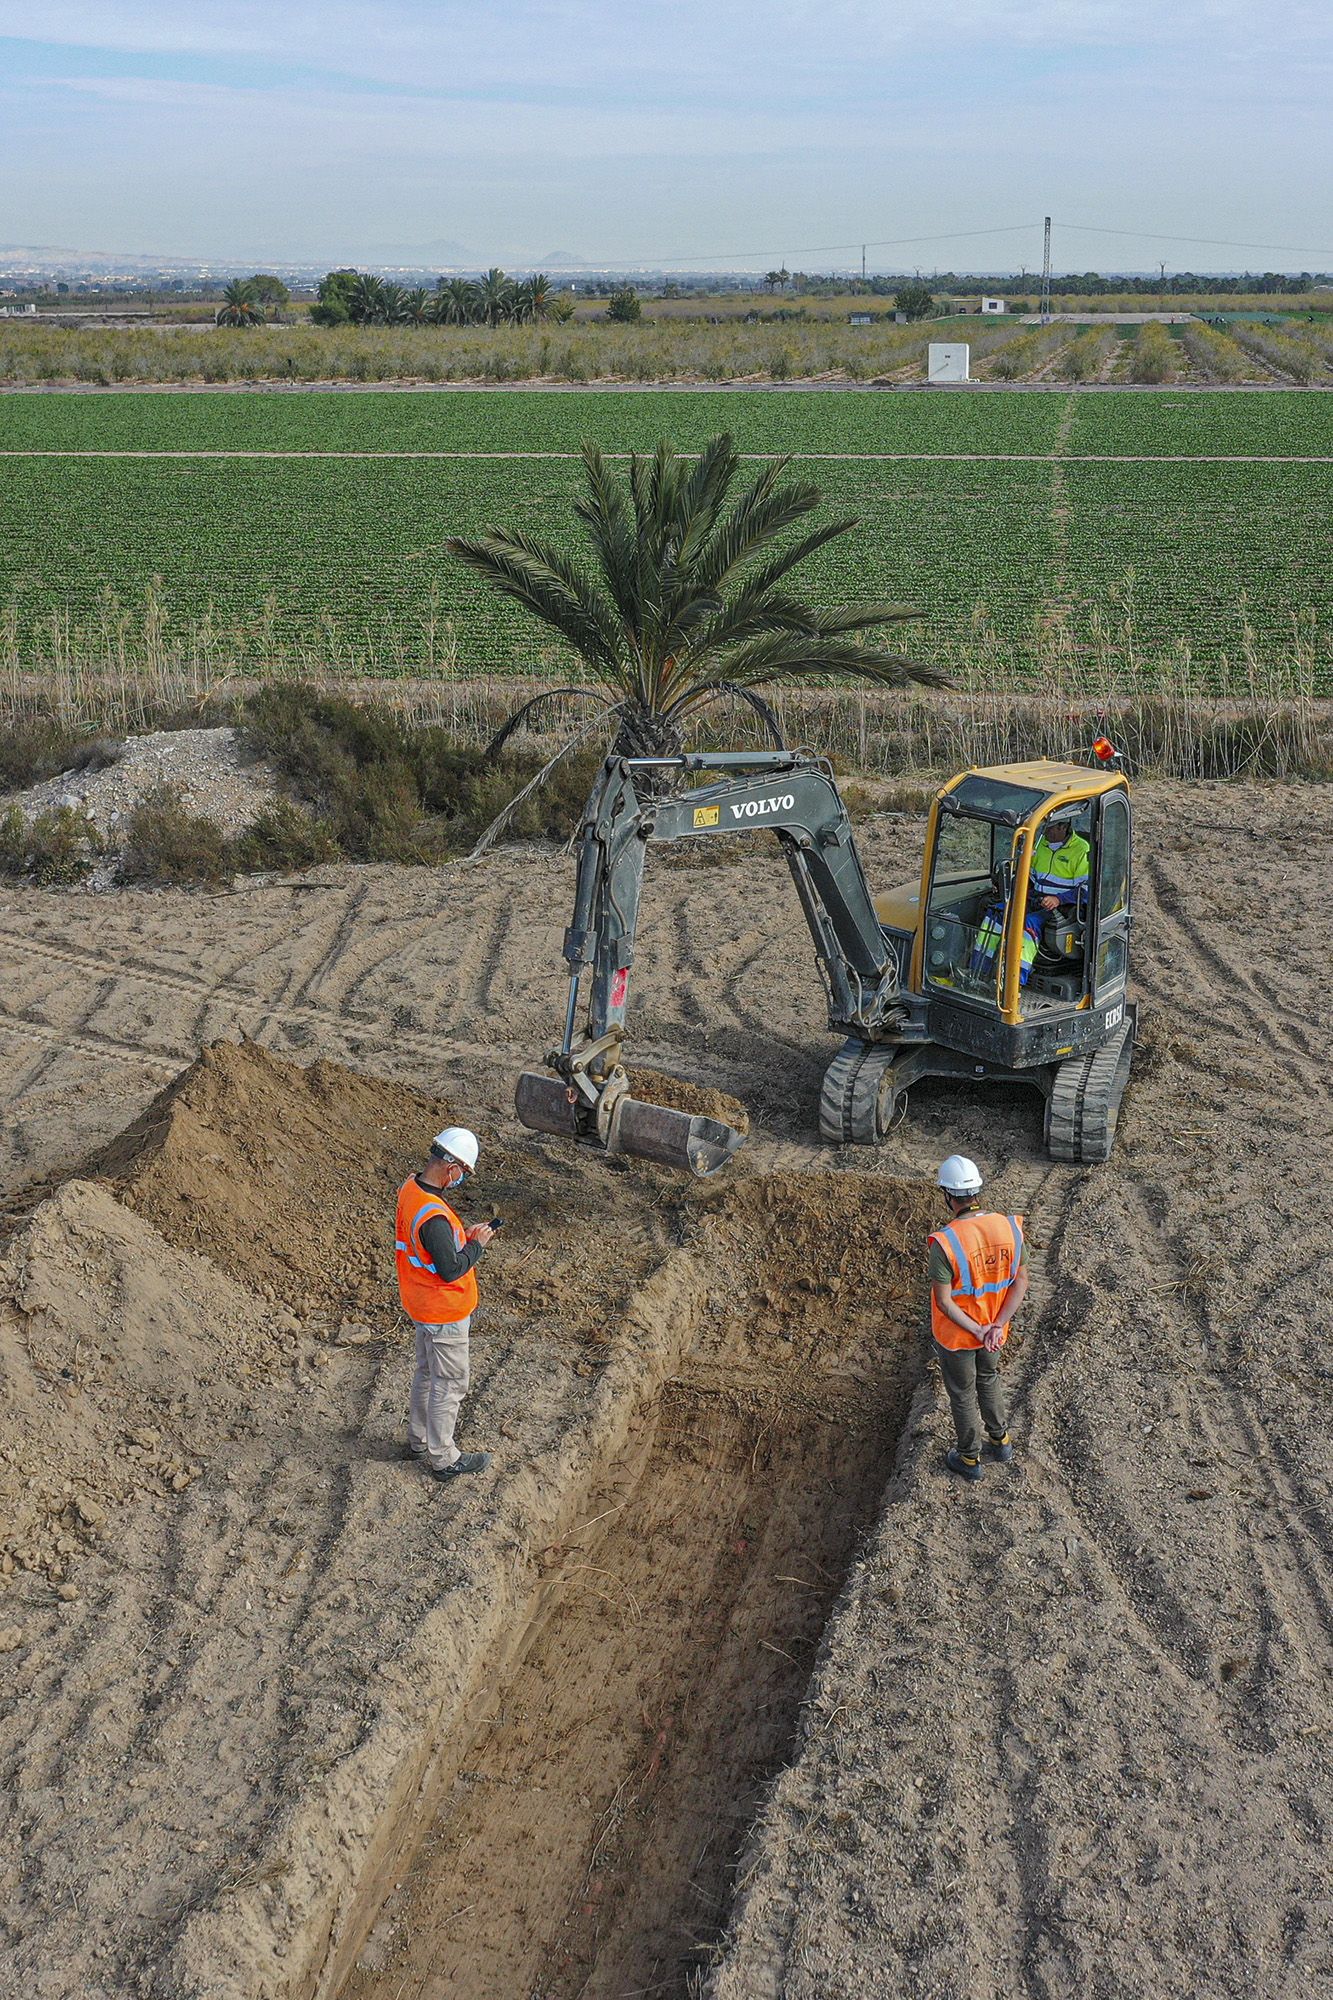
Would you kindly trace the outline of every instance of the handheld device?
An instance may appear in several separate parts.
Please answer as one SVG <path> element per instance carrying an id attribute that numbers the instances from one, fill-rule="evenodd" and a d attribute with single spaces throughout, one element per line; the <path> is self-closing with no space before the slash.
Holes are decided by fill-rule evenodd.
<path id="1" fill-rule="evenodd" d="M 504 1225 L 504 1218 L 500 1217 L 493 1217 L 487 1225 L 492 1231 L 499 1231 Z"/>

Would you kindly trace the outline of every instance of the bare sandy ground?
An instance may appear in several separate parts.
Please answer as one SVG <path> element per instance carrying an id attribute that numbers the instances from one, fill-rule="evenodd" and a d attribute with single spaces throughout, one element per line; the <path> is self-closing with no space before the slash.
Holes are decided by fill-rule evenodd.
<path id="1" fill-rule="evenodd" d="M 890 1143 L 872 1157 L 819 1148 L 814 1109 L 829 1042 L 805 932 L 777 858 L 655 874 L 637 975 L 639 1059 L 745 1101 L 753 1133 L 727 1184 L 695 1188 L 521 1135 L 508 1108 L 514 1070 L 556 1031 L 570 862 L 514 850 L 436 872 L 341 868 L 219 895 L 10 892 L 0 899 L 9 1235 L 0 1281 L 6 1579 L 0 1605 L 5 1994 L 170 1995 L 680 1993 L 706 1967 L 718 2000 L 1011 1990 L 1036 1999 L 1317 1992 L 1333 1978 L 1326 1871 L 1333 1610 L 1323 1313 L 1330 1278 L 1327 921 L 1308 864 L 1333 828 L 1328 790 L 1195 786 L 1140 791 L 1135 968 L 1145 1032 L 1113 1162 L 1085 1173 L 1044 1160 L 1036 1095 L 923 1086 Z M 469 1427 L 498 1463 L 470 1492 L 431 1489 L 396 1456 L 407 1355 L 386 1295 L 387 1203 L 424 1130 L 465 1115 L 488 1140 L 487 1202 L 515 1217 L 489 1272 Z M 1035 1302 L 1009 1360 L 1018 1465 L 961 1491 L 939 1469 L 946 1422 L 915 1324 L 928 1169 L 953 1147 L 979 1156 L 1037 1243 Z M 920 826 L 882 820 L 862 836 L 874 880 L 910 873 Z M 218 1037 L 229 1044 L 121 1137 Z"/>

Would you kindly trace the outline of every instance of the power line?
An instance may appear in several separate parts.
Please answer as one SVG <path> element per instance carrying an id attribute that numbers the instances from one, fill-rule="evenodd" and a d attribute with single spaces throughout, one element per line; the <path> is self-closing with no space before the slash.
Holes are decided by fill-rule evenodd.
<path id="1" fill-rule="evenodd" d="M 867 249 L 903 248 L 982 239 L 1035 231 L 1041 226 L 1037 221 L 981 229 L 927 234 L 895 239 L 863 240 L 833 245 L 787 247 L 782 251 L 766 248 L 738 251 L 676 254 L 668 257 L 639 255 L 614 260 L 617 267 L 648 266 L 656 268 L 685 264 L 701 268 L 724 268 L 744 261 L 781 256 L 821 256 L 861 252 L 863 265 Z M 1268 244 L 1228 239 L 1198 238 L 1137 229 L 1071 223 L 1056 219 L 1054 226 L 1069 232 L 1138 240 L 1306 256 L 1316 262 L 1333 261 L 1333 252 L 1311 250 L 1308 246 Z"/>
<path id="2" fill-rule="evenodd" d="M 707 266 L 725 265 L 729 262 L 787 254 L 802 256 L 854 252 L 858 249 L 904 247 L 1025 232 L 1039 226 L 1034 222 L 979 230 L 915 236 L 907 238 L 816 246 L 800 246 L 785 253 L 768 248 L 739 252 L 688 253 L 666 257 L 629 257 L 618 260 L 622 265 L 647 264 L 659 266 L 675 263 L 691 263 Z"/>
<path id="3" fill-rule="evenodd" d="M 1103 226 L 1083 225 L 1060 221 L 1058 227 L 1077 233 L 1088 233 L 1199 246 L 1257 250 L 1309 256 L 1320 260 L 1333 254 L 1323 250 L 1316 252 L 1308 246 L 1281 245 L 1172 235 L 1136 229 L 1129 230 Z"/>

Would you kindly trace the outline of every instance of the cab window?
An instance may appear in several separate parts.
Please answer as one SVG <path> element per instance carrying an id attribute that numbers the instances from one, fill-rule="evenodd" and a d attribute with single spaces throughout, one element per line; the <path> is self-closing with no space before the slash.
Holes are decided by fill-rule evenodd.
<path id="1" fill-rule="evenodd" d="M 931 906 L 951 900 L 961 887 L 989 882 L 992 868 L 993 835 L 997 831 L 989 823 L 950 815 L 940 820 L 931 893 Z"/>
<path id="2" fill-rule="evenodd" d="M 1128 813 L 1121 799 L 1110 797 L 1103 808 L 1099 870 L 1099 916 L 1103 921 L 1123 911 L 1127 903 L 1129 848 Z"/>

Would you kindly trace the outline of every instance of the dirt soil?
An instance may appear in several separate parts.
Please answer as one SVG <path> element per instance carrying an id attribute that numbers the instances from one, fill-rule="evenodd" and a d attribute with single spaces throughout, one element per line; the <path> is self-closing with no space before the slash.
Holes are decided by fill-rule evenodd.
<path id="1" fill-rule="evenodd" d="M 4 891 L 0 1048 L 10 1109 L 0 1146 L 8 1235 L 0 1263 L 0 1756 L 5 1996 L 181 1996 L 682 1994 L 703 1975 L 715 2000 L 839 2000 L 1006 1989 L 1039 2000 L 1286 1997 L 1333 1986 L 1327 1855 L 1333 1634 L 1326 1365 L 1315 1340 L 1331 1282 L 1327 982 L 1313 976 L 1333 928 L 1310 888 L 1308 857 L 1333 835 L 1328 788 L 1140 787 L 1135 972 L 1145 1029 L 1112 1163 L 1083 1172 L 1044 1159 L 1036 1095 L 929 1083 L 874 1156 L 820 1148 L 814 1110 L 830 1043 L 807 939 L 779 858 L 651 877 L 630 1020 L 632 1061 L 748 1107 L 750 1137 L 723 1179 L 702 1186 L 521 1133 L 509 1108 L 514 1071 L 548 1045 L 561 1017 L 569 859 L 514 849 L 435 872 L 337 867 L 218 895 Z M 512 1218 L 487 1261 L 463 1440 L 495 1451 L 490 1473 L 440 1490 L 398 1456 L 409 1352 L 388 1292 L 393 1189 L 446 1116 L 477 1125 L 485 1151 L 467 1212 Z M 969 1490 L 942 1472 L 947 1417 L 914 1317 L 932 1163 L 955 1147 L 984 1161 L 998 1202 L 1030 1215 L 1034 1301 L 1006 1362 L 1019 1457 Z M 895 816 L 859 831 L 876 884 L 912 873 L 921 824 Z"/>

